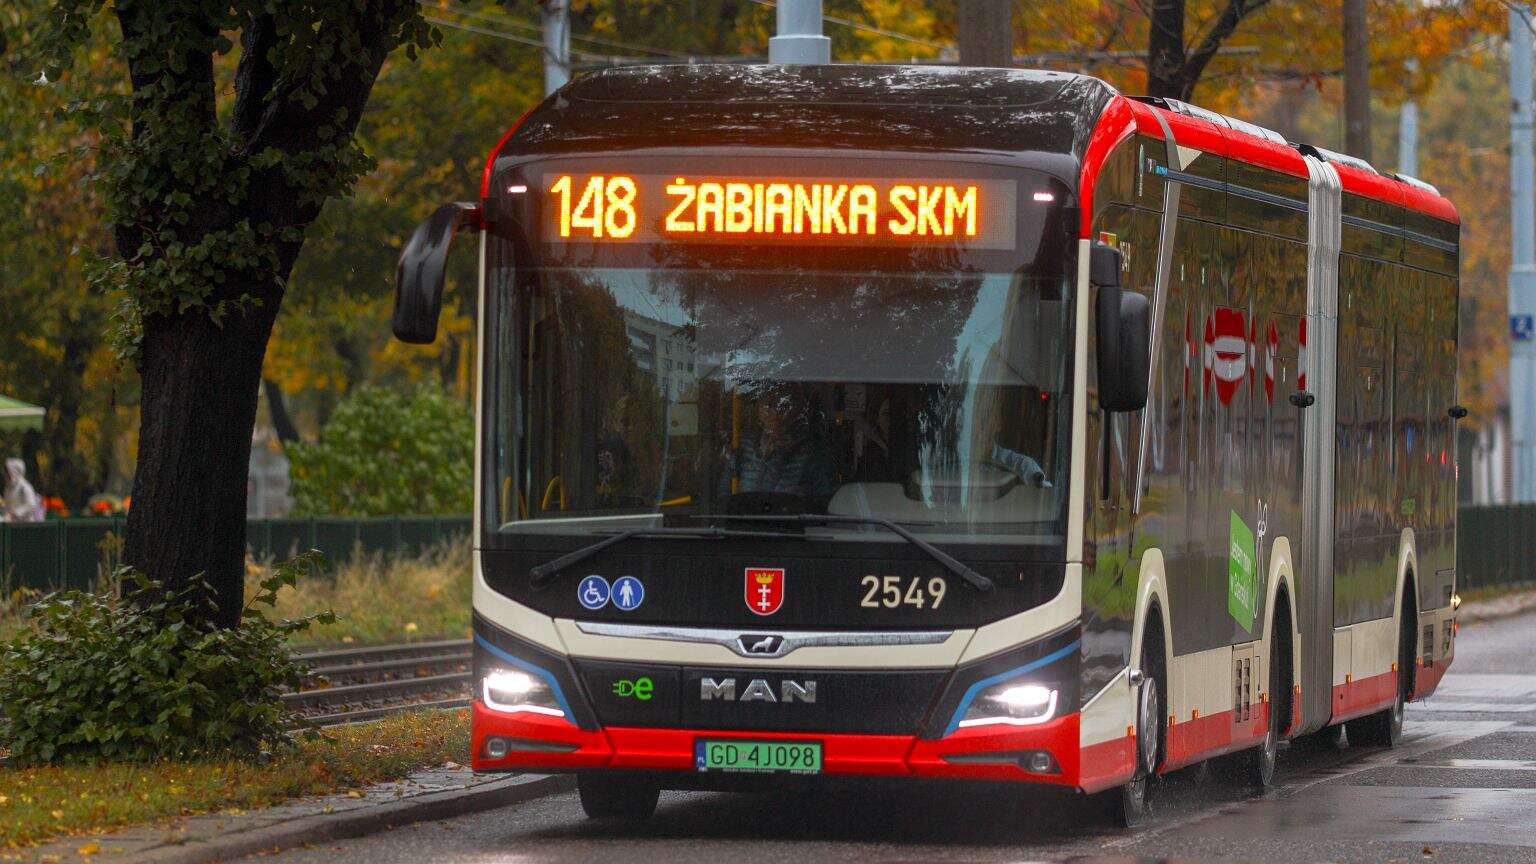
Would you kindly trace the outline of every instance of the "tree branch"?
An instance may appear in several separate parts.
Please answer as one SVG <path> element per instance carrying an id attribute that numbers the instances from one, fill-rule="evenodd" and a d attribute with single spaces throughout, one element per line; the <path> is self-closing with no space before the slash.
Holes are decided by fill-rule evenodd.
<path id="1" fill-rule="evenodd" d="M 261 14 L 252 19 L 243 30 L 241 40 L 242 52 L 235 79 L 236 101 L 233 114 L 232 128 L 238 142 L 248 141 L 257 129 L 276 82 L 276 72 L 268 53 L 277 44 L 276 24 L 272 14 Z"/>
<path id="2" fill-rule="evenodd" d="M 320 28 L 351 34 L 346 45 L 334 46 L 334 60 L 319 67 L 297 71 L 282 68 L 274 70 L 268 95 L 254 120 L 240 145 L 243 155 L 252 156 L 272 149 L 286 156 L 303 157 L 329 153 L 339 157 L 334 149 L 350 143 L 385 58 L 401 43 L 403 26 L 417 13 L 415 0 L 388 0 L 355 5 L 346 13 L 352 20 L 319 22 Z M 280 168 L 262 169 L 268 176 L 251 186 L 260 207 L 270 214 L 287 214 L 292 224 L 306 224 L 318 215 L 322 200 L 341 190 L 296 188 Z M 311 164 L 307 172 L 317 178 L 344 173 L 341 165 Z M 246 94 L 238 94 L 237 102 L 244 99 L 254 115 L 258 107 Z M 253 73 L 250 84 L 257 83 Z"/>
<path id="3" fill-rule="evenodd" d="M 1242 19 L 1268 4 L 1271 0 L 1230 0 L 1210 29 L 1200 41 L 1198 47 L 1187 58 L 1181 71 L 1180 99 L 1187 101 L 1191 99 L 1194 87 L 1201 77 L 1205 69 L 1227 38 L 1231 36 Z"/>
<path id="4" fill-rule="evenodd" d="M 181 16 L 145 2 L 121 2 L 114 5 L 122 35 L 122 48 L 132 88 L 130 140 L 137 144 L 157 138 L 147 151 L 158 156 L 183 151 L 216 129 L 217 121 L 213 51 L 219 37 L 217 25 L 191 16 Z M 134 218 L 116 220 L 112 228 L 119 255 L 132 260 L 146 238 L 145 225 L 159 223 L 165 211 L 152 206 L 134 213 Z M 151 155 L 151 171 L 169 171 Z"/>

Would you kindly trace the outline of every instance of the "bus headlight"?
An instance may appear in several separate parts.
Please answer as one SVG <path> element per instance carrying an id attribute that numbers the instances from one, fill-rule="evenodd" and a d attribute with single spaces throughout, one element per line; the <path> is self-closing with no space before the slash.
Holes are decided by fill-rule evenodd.
<path id="1" fill-rule="evenodd" d="M 1035 725 L 1049 721 L 1055 716 L 1060 691 L 1038 684 L 1015 681 L 1006 681 L 983 690 L 975 695 L 958 725 L 960 728 L 997 724 L 1022 726 Z"/>
<path id="2" fill-rule="evenodd" d="M 537 676 L 518 670 L 492 670 L 483 677 L 481 684 L 482 703 L 494 710 L 507 713 L 532 713 L 555 717 L 565 717 L 565 712 L 551 687 Z"/>

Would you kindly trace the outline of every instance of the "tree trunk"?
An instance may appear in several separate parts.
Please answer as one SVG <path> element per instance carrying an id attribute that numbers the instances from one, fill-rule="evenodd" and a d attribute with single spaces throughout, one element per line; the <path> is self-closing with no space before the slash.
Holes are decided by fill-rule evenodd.
<path id="1" fill-rule="evenodd" d="M 47 456 L 47 471 L 38 475 L 39 488 L 47 487 L 50 495 L 61 497 L 72 510 L 78 511 L 85 506 L 92 492 L 90 472 L 77 451 L 78 422 L 82 409 L 84 394 L 84 380 L 89 353 L 97 335 L 89 324 L 77 320 L 66 323 L 66 333 L 60 343 L 62 351 L 61 375 L 49 395 L 49 403 L 52 408 L 45 435 L 45 452 Z"/>
<path id="2" fill-rule="evenodd" d="M 266 280 L 253 278 L 245 290 L 262 300 L 259 305 L 231 315 L 218 327 L 202 309 L 175 316 L 146 316 L 141 345 L 141 426 L 132 507 L 128 516 L 124 562 L 174 586 L 202 573 L 211 586 L 218 609 L 213 622 L 221 627 L 238 624 L 243 604 L 247 486 L 251 444 L 263 357 L 282 296 L 270 275 Z M 284 277 L 297 254 L 284 252 Z"/>
<path id="3" fill-rule="evenodd" d="M 272 379 L 268 378 L 263 380 L 263 388 L 267 397 L 269 411 L 274 429 L 280 442 L 285 445 L 290 442 L 300 440 L 300 435 L 287 409 L 285 395 L 279 383 Z"/>
<path id="4" fill-rule="evenodd" d="M 1012 0 L 959 0 L 957 36 L 960 66 L 1007 68 L 1013 65 L 1013 51 Z"/>
<path id="5" fill-rule="evenodd" d="M 1149 96 L 1165 98 L 1183 98 L 1184 91 L 1185 47 L 1184 40 L 1185 0 L 1154 0 L 1150 14 L 1147 71 L 1148 75 L 1147 92 Z"/>
<path id="6" fill-rule="evenodd" d="M 1368 38 L 1366 0 L 1343 0 L 1345 148 L 1347 153 L 1369 161 L 1372 157 L 1370 103 L 1370 64 Z"/>

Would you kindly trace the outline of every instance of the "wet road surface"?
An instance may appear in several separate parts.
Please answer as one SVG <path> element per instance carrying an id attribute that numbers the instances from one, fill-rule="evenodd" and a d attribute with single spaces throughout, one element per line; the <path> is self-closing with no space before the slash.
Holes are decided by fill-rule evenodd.
<path id="1" fill-rule="evenodd" d="M 1278 788 L 1259 797 L 1234 786 L 1212 768 L 1194 768 L 1172 775 L 1157 789 L 1157 816 L 1151 825 L 1132 831 L 1110 829 L 1083 801 L 1006 788 L 949 786 L 804 794 L 732 795 L 713 793 L 665 793 L 655 818 L 638 826 L 588 822 L 572 792 L 474 816 L 404 827 L 372 836 L 252 861 L 315 862 L 519 862 L 638 861 L 737 864 L 743 862 L 1110 861 L 1397 861 L 1536 862 L 1536 614 L 1466 627 L 1459 636 L 1453 668 L 1432 700 L 1410 706 L 1404 742 L 1395 750 L 1334 749 L 1311 741 L 1298 742 L 1282 755 Z"/>

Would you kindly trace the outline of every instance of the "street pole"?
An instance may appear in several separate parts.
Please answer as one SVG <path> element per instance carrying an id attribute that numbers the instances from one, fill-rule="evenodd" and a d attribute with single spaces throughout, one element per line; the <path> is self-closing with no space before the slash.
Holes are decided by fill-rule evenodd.
<path id="1" fill-rule="evenodd" d="M 1403 102 L 1400 108 L 1400 118 L 1398 150 L 1399 154 L 1397 173 L 1417 177 L 1418 175 L 1416 146 L 1417 140 L 1418 112 L 1416 102 L 1410 100 Z"/>
<path id="2" fill-rule="evenodd" d="M 1013 33 L 1012 22 L 1013 0 L 959 0 L 957 12 L 957 37 L 960 65 L 978 67 L 1009 67 L 1013 65 Z"/>
<path id="3" fill-rule="evenodd" d="M 570 43 L 569 0 L 541 0 L 542 12 L 542 30 L 544 50 L 545 94 L 549 95 L 569 81 L 571 68 Z"/>
<path id="4" fill-rule="evenodd" d="M 1413 99 L 1404 100 L 1400 108 L 1400 118 L 1398 148 L 1398 173 L 1414 177 L 1418 176 L 1417 152 L 1418 120 L 1417 104 Z M 1417 62 L 1411 58 L 1408 62 L 1408 70 L 1413 73 L 1417 73 Z"/>
<path id="5" fill-rule="evenodd" d="M 1511 214 L 1512 252 L 1508 283 L 1510 323 L 1509 392 L 1512 447 L 1512 502 L 1536 502 L 1536 399 L 1536 344 L 1531 323 L 1536 312 L 1536 232 L 1536 200 L 1533 196 L 1532 32 L 1530 6 L 1525 3 L 1511 3 L 1509 15 L 1510 45 L 1511 133 Z"/>
<path id="6" fill-rule="evenodd" d="M 778 0 L 776 11 L 777 35 L 769 39 L 769 62 L 780 64 L 828 64 L 831 58 L 830 39 L 822 34 L 822 0 Z"/>

